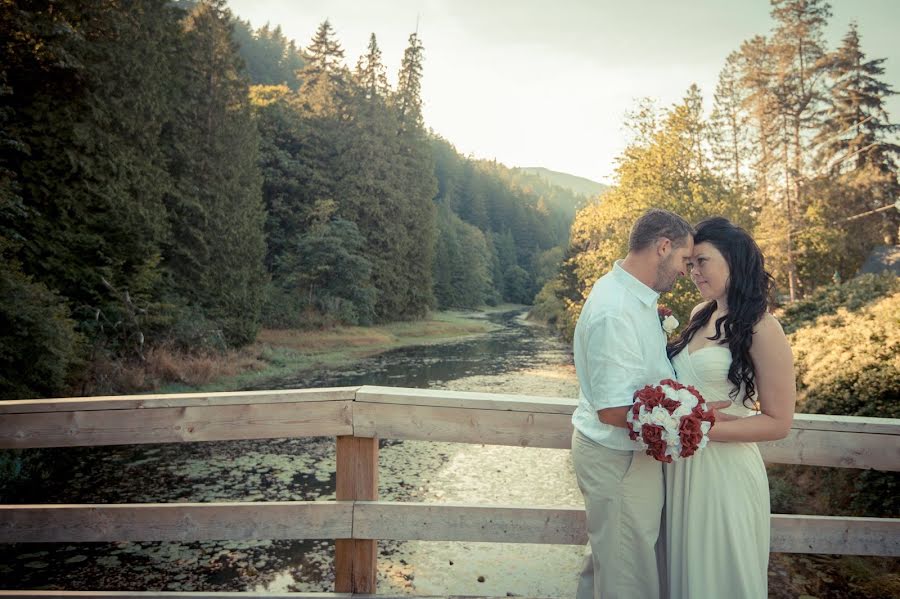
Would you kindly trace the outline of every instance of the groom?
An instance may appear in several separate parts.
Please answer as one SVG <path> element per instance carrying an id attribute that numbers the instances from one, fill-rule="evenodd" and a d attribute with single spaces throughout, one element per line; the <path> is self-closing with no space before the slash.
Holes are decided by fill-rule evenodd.
<path id="1" fill-rule="evenodd" d="M 659 599 L 660 581 L 655 551 L 664 501 L 662 465 L 646 454 L 627 436 L 625 416 L 636 389 L 676 376 L 666 354 L 666 339 L 657 310 L 658 295 L 671 289 L 679 276 L 686 276 L 693 247 L 693 228 L 681 217 L 667 210 L 653 209 L 643 214 L 634 224 L 630 234 L 628 255 L 595 283 L 583 307 L 574 333 L 574 359 L 580 387 L 579 403 L 573 415 L 572 455 L 578 484 L 584 497 L 591 554 L 586 557 L 577 592 L 577 599 Z"/>

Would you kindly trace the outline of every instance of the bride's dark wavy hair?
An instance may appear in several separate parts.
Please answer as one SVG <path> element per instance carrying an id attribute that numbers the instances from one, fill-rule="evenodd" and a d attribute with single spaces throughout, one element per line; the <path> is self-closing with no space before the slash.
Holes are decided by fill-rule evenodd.
<path id="1" fill-rule="evenodd" d="M 711 217 L 697 224 L 694 239 L 695 244 L 706 242 L 714 246 L 723 256 L 726 261 L 730 272 L 727 284 L 727 295 L 728 313 L 715 321 L 715 335 L 707 339 L 714 341 L 724 340 L 732 353 L 732 361 L 727 377 L 735 386 L 730 395 L 735 399 L 743 383 L 746 393 L 744 404 L 751 408 L 755 392 L 755 371 L 750 353 L 754 328 L 767 312 L 769 298 L 774 282 L 773 277 L 764 269 L 764 256 L 756 243 L 745 230 L 722 217 Z M 717 308 L 717 302 L 712 301 L 696 312 L 678 337 L 668 344 L 667 351 L 670 359 L 685 349 L 695 334 L 706 325 Z"/>

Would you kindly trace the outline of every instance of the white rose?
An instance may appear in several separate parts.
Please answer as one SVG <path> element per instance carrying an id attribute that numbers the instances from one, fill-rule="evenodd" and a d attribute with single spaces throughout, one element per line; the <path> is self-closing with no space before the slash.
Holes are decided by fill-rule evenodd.
<path id="1" fill-rule="evenodd" d="M 707 435 L 711 427 L 711 423 L 704 420 L 701 424 L 701 431 L 705 437 L 706 434 Z"/>
<path id="2" fill-rule="evenodd" d="M 670 315 L 663 319 L 662 323 L 662 327 L 664 331 L 668 334 L 672 333 L 679 325 L 679 322 L 674 316 Z"/>
<path id="3" fill-rule="evenodd" d="M 653 407 L 651 414 L 651 419 L 652 423 L 660 426 L 665 427 L 667 423 L 671 420 L 671 416 L 669 412 L 664 408 L 660 406 Z"/>
<path id="4" fill-rule="evenodd" d="M 677 393 L 676 399 L 681 402 L 681 405 L 687 407 L 690 412 L 693 408 L 697 405 L 698 401 L 696 397 L 689 390 L 685 389 L 680 389 Z"/>

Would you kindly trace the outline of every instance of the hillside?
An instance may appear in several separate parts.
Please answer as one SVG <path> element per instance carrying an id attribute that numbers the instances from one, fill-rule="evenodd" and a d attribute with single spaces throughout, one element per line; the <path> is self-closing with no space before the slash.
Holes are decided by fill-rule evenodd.
<path id="1" fill-rule="evenodd" d="M 556 171 L 541 167 L 519 167 L 512 170 L 537 176 L 554 185 L 562 187 L 572 191 L 577 194 L 588 196 L 595 196 L 605 191 L 609 186 L 586 178 Z"/>

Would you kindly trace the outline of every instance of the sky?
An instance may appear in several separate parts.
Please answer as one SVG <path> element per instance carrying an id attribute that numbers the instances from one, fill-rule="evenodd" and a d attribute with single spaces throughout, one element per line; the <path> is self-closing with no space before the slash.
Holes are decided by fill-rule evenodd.
<path id="1" fill-rule="evenodd" d="M 417 29 L 425 51 L 422 91 L 425 125 L 449 141 L 463 154 L 498 161 L 509 166 L 539 166 L 613 184 L 616 160 L 629 140 L 624 119 L 642 97 L 654 98 L 662 108 L 679 102 L 692 82 L 700 86 L 709 110 L 718 75 L 728 54 L 738 49 L 743 40 L 772 31 L 769 1 L 763 0 L 227 0 L 231 11 L 257 28 L 267 23 L 281 26 L 286 36 L 306 48 L 319 24 L 327 18 L 335 30 L 349 67 L 363 54 L 371 33 L 375 33 L 393 85 L 409 35 Z M 825 34 L 830 48 L 836 48 L 852 20 L 858 23 L 863 51 L 871 58 L 886 58 L 884 80 L 900 92 L 900 0 L 831 0 L 832 16 Z M 900 122 L 900 96 L 894 96 L 886 103 L 892 122 Z"/>

